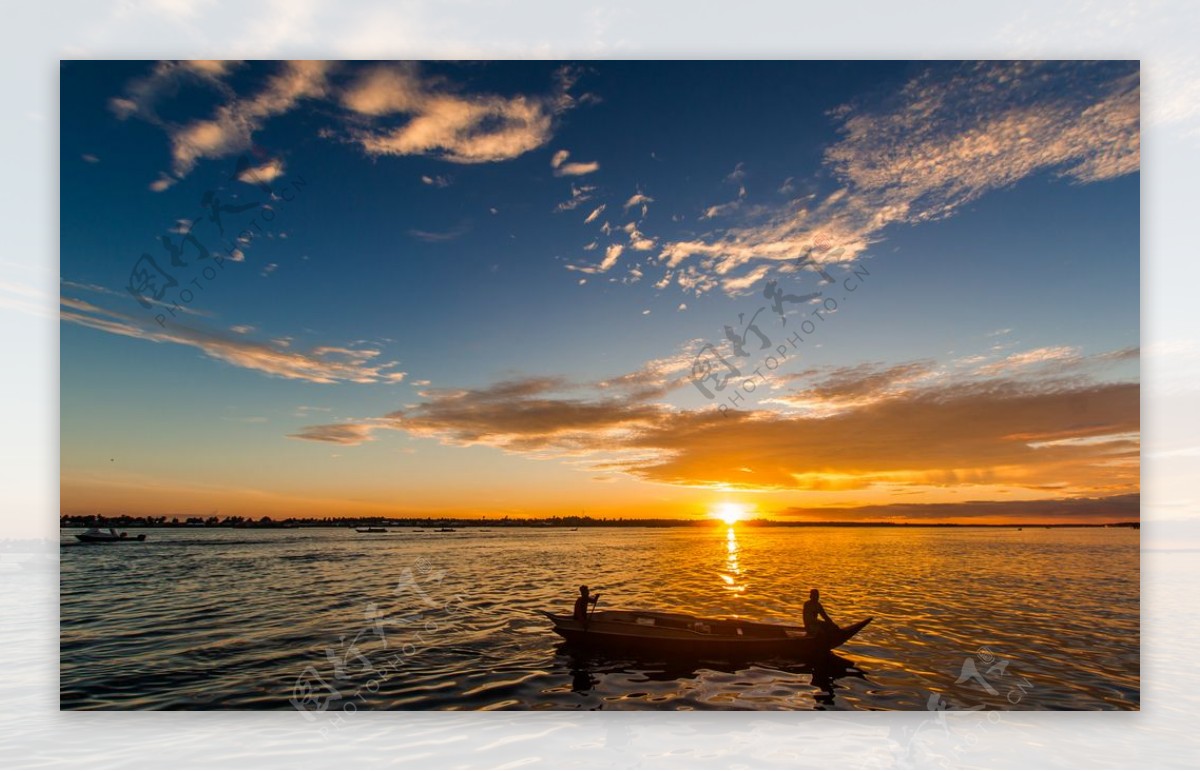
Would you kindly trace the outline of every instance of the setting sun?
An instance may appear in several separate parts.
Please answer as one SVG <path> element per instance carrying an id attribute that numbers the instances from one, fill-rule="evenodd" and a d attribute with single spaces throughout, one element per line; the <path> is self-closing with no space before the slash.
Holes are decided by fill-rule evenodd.
<path id="1" fill-rule="evenodd" d="M 723 521 L 727 524 L 731 525 L 746 518 L 747 514 L 747 510 L 744 505 L 736 503 L 722 503 L 712 512 L 711 516 L 715 518 Z"/>

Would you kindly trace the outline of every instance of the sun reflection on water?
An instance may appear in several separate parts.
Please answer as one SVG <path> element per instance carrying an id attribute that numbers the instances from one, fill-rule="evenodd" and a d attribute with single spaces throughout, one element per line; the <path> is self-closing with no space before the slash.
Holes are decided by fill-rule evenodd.
<path id="1" fill-rule="evenodd" d="M 725 572 L 718 574 L 727 586 L 723 587 L 728 591 L 739 594 L 745 592 L 747 587 L 741 580 L 741 570 L 739 562 L 739 546 L 735 529 L 731 524 L 727 529 L 726 546 Z"/>

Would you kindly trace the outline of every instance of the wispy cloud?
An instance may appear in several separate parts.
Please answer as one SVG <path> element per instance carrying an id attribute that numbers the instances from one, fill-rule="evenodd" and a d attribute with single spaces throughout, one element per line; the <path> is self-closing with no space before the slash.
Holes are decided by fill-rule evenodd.
<path id="1" fill-rule="evenodd" d="M 139 118 L 162 128 L 170 138 L 172 168 L 150 183 L 150 189 L 161 192 L 189 174 L 199 160 L 227 157 L 252 148 L 254 136 L 271 118 L 286 114 L 306 101 L 338 105 L 332 116 L 335 125 L 322 127 L 318 135 L 332 140 L 353 142 L 371 156 L 426 155 L 457 163 L 481 163 L 511 159 L 546 144 L 552 138 L 556 117 L 576 104 L 570 92 L 576 78 L 573 69 L 560 67 L 546 93 L 509 96 L 470 92 L 445 77 L 425 76 L 415 63 L 386 64 L 356 72 L 325 61 L 286 61 L 255 90 L 245 94 L 236 93 L 228 76 L 240 64 L 229 62 L 165 62 L 156 63 L 147 75 L 128 82 L 123 94 L 110 100 L 110 108 L 119 119 Z M 200 86 L 212 91 L 219 101 L 210 117 L 179 123 L 164 117 L 163 105 L 181 89 Z M 599 164 L 561 163 L 555 171 L 566 175 L 593 172 Z M 282 162 L 275 167 L 262 169 L 263 174 L 282 174 Z M 429 176 L 430 185 L 448 178 Z"/>
<path id="2" fill-rule="evenodd" d="M 433 155 L 455 163 L 481 163 L 511 159 L 544 145 L 552 136 L 555 116 L 575 105 L 569 92 L 575 77 L 567 67 L 558 71 L 554 87 L 548 94 L 507 96 L 488 94 L 468 94 L 451 87 L 442 79 L 424 78 L 416 64 L 403 63 L 377 66 L 358 78 L 341 95 L 341 104 L 360 117 L 365 125 L 350 130 L 350 137 L 370 155 Z M 397 115 L 407 116 L 407 121 L 399 126 L 375 126 L 375 120 Z"/>
<path id="3" fill-rule="evenodd" d="M 606 250 L 604 258 L 598 267 L 600 272 L 605 272 L 615 266 L 623 251 L 623 246 L 619 244 L 612 244 Z"/>
<path id="4" fill-rule="evenodd" d="M 106 296 L 120 298 L 127 301 L 130 297 L 127 291 L 117 291 L 96 284 L 60 279 L 60 288 Z M 150 297 L 143 297 L 142 299 L 154 306 L 165 309 L 169 307 L 175 313 L 180 313 L 192 316 L 210 318 L 213 314 L 204 310 L 177 304 L 169 304 Z"/>
<path id="5" fill-rule="evenodd" d="M 353 436 L 372 436 L 375 431 L 385 429 L 406 431 L 415 435 L 436 438 L 455 445 L 480 444 L 521 451 L 561 450 L 570 455 L 569 446 L 576 443 L 584 454 L 591 453 L 583 445 L 602 434 L 614 438 L 639 421 L 648 424 L 666 407 L 648 404 L 685 385 L 692 358 L 683 354 L 649 361 L 635 371 L 591 383 L 574 383 L 563 377 L 531 377 L 504 381 L 476 389 L 433 389 L 420 391 L 426 403 L 375 418 L 353 422 L 355 431 L 346 430 L 347 422 L 309 426 L 290 436 L 317 441 L 343 442 Z"/>
<path id="6" fill-rule="evenodd" d="M 109 100 L 109 107 L 120 120 L 137 117 L 160 126 L 169 125 L 158 113 L 160 103 L 183 87 L 194 85 L 202 86 L 228 98 L 233 97 L 233 90 L 224 82 L 224 76 L 238 66 L 238 62 L 182 61 L 162 61 L 155 63 L 148 74 L 128 82 L 122 95 Z"/>
<path id="7" fill-rule="evenodd" d="M 643 218 L 648 214 L 648 205 L 655 200 L 639 190 L 624 203 L 623 208 L 626 211 L 634 207 L 641 207 L 641 214 Z"/>
<path id="8" fill-rule="evenodd" d="M 320 347 L 308 352 L 294 351 L 280 344 L 259 342 L 216 332 L 174 324 L 162 328 L 129 315 L 102 308 L 86 301 L 64 296 L 61 300 L 60 320 L 108 333 L 156 343 L 170 343 L 196 348 L 211 358 L 239 367 L 287 379 L 321 383 L 353 382 L 358 383 L 399 382 L 405 373 L 395 370 L 397 362 L 379 362 L 380 351 L 372 348 Z"/>
<path id="9" fill-rule="evenodd" d="M 584 185 L 577 186 L 573 184 L 571 186 L 571 198 L 556 205 L 554 210 L 556 213 L 566 211 L 574 210 L 584 203 L 592 199 L 594 193 L 596 188 L 594 186 Z"/>
<path id="10" fill-rule="evenodd" d="M 977 372 L 982 375 L 990 376 L 1016 374 L 1024 372 L 1049 370 L 1058 373 L 1067 373 L 1079 370 L 1088 370 L 1125 361 L 1137 361 L 1141 350 L 1137 347 L 1130 347 L 1089 356 L 1083 354 L 1079 348 L 1074 346 L 1045 346 L 1011 354 L 995 361 L 986 360 L 978 368 Z"/>
<path id="11" fill-rule="evenodd" d="M 346 422 L 342 423 L 315 425 L 306 427 L 298 432 L 288 435 L 289 438 L 331 443 L 346 446 L 354 446 L 373 440 L 372 432 L 373 426 L 369 423 Z"/>
<path id="12" fill-rule="evenodd" d="M 162 190 L 188 174 L 200 159 L 225 157 L 250 149 L 254 135 L 269 118 L 291 111 L 301 100 L 323 97 L 327 91 L 327 76 L 331 65 L 323 62 L 300 61 L 284 63 L 276 73 L 269 77 L 263 87 L 251 96 L 238 97 L 223 79 L 231 68 L 220 63 L 160 62 L 149 75 L 128 85 L 124 96 L 111 100 L 110 106 L 119 118 L 138 117 L 160 126 L 167 132 L 171 144 L 172 164 L 171 175 L 161 175 L 151 189 Z M 226 100 L 217 107 L 211 117 L 180 124 L 163 119 L 158 112 L 159 102 L 175 89 L 191 81 L 203 82 Z"/>
<path id="13" fill-rule="evenodd" d="M 981 367 L 980 371 L 986 374 L 997 374 L 1008 371 L 1013 371 L 1050 362 L 1059 362 L 1075 360 L 1079 357 L 1080 351 L 1077 347 L 1069 346 L 1049 346 L 1009 355 L 1000 361 L 991 363 Z"/>
<path id="14" fill-rule="evenodd" d="M 569 270 L 592 274 L 598 274 L 607 272 L 616 265 L 624 250 L 624 246 L 620 244 L 610 244 L 605 251 L 605 255 L 599 264 L 595 265 L 585 265 L 567 264 Z"/>
<path id="15" fill-rule="evenodd" d="M 588 162 L 584 163 L 576 162 L 567 162 L 570 155 L 569 151 L 565 150 L 559 150 L 553 156 L 551 160 L 551 165 L 556 176 L 577 176 L 592 173 L 599 169 L 599 162 Z"/>
<path id="16" fill-rule="evenodd" d="M 637 251 L 651 251 L 656 245 L 656 239 L 648 237 L 639 231 L 634 222 L 629 224 L 624 228 L 629 237 L 629 247 Z"/>
<path id="17" fill-rule="evenodd" d="M 865 407 L 875 403 L 905 395 L 930 384 L 933 378 L 946 376 L 930 359 L 887 366 L 871 363 L 832 368 L 806 370 L 787 377 L 784 381 L 794 386 L 787 393 L 764 400 L 764 404 L 776 404 L 814 416 L 826 416 L 850 409 Z"/>
<path id="18" fill-rule="evenodd" d="M 407 231 L 409 236 L 428 243 L 438 243 L 454 240 L 466 234 L 470 229 L 469 223 L 463 223 L 455 227 L 445 231 L 430 231 L 418 229 L 411 229 Z"/>
<path id="19" fill-rule="evenodd" d="M 825 151 L 825 165 L 841 183 L 838 189 L 822 197 L 797 199 L 775 210 L 756 209 L 749 224 L 738 224 L 689 240 L 664 242 L 659 259 L 670 269 L 692 260 L 706 276 L 729 289 L 743 272 L 765 263 L 773 269 L 818 247 L 812 255 L 817 262 L 853 262 L 890 224 L 923 222 L 946 217 L 982 195 L 1047 170 L 1080 184 L 1136 172 L 1139 167 L 1139 77 L 1136 62 L 988 62 L 961 66 L 935 65 L 905 84 L 897 93 L 881 102 L 858 102 L 841 106 L 830 114 L 839 124 L 841 139 Z M 709 207 L 703 214 L 710 219 L 737 211 L 737 201 Z M 692 283 L 692 291 L 704 291 L 706 285 Z M 783 188 L 790 193 L 797 186 L 790 180 Z"/>
<path id="20" fill-rule="evenodd" d="M 285 165 L 283 160 L 278 158 L 272 158 L 261 164 L 243 169 L 237 176 L 238 180 L 250 184 L 267 184 L 282 176 L 285 171 Z"/>

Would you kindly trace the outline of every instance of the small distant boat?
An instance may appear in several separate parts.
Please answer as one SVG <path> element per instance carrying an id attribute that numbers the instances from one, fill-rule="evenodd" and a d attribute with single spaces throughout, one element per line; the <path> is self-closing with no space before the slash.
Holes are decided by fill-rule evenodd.
<path id="1" fill-rule="evenodd" d="M 81 541 L 87 543 L 109 543 L 129 541 L 130 542 L 141 542 L 146 540 L 146 534 L 140 534 L 131 537 L 128 533 L 124 532 L 118 533 L 114 528 L 110 528 L 106 531 L 96 528 L 92 528 L 81 534 L 76 534 L 76 538 Z"/>
<path id="2" fill-rule="evenodd" d="M 585 625 L 570 616 L 540 611 L 554 623 L 554 631 L 570 643 L 592 647 L 663 655 L 679 658 L 704 658 L 741 660 L 781 656 L 805 659 L 825 654 L 847 642 L 874 619 L 868 618 L 849 626 L 840 628 L 835 633 L 809 636 L 799 627 L 724 618 L 704 618 L 684 614 L 634 610 L 593 611 Z"/>
<path id="3" fill-rule="evenodd" d="M 378 527 L 357 527 L 355 532 L 362 533 L 384 533 L 388 532 L 386 528 Z"/>
<path id="4" fill-rule="evenodd" d="M 447 533 L 448 532 L 456 532 L 456 528 L 441 527 L 443 528 L 436 529 L 435 532 Z"/>

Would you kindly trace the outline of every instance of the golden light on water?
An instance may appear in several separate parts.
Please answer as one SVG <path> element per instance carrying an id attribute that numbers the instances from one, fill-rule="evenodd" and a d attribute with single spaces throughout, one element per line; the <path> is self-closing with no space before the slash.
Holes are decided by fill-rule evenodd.
<path id="1" fill-rule="evenodd" d="M 718 574 L 725 584 L 725 589 L 736 594 L 739 594 L 746 591 L 746 586 L 741 581 L 741 569 L 738 556 L 739 548 L 735 529 L 731 522 L 727 528 L 726 543 L 726 551 L 725 572 Z"/>

